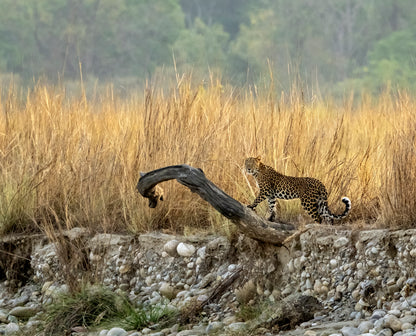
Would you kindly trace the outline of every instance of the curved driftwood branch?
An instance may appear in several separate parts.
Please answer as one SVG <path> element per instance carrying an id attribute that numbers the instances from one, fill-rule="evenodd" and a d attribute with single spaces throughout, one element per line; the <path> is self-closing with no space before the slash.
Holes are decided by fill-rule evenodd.
<path id="1" fill-rule="evenodd" d="M 295 229 L 293 225 L 270 222 L 260 217 L 253 211 L 228 195 L 209 180 L 205 176 L 202 170 L 186 165 L 174 165 L 154 170 L 142 175 L 137 184 L 137 189 L 142 196 L 148 198 L 150 207 L 156 207 L 157 201 L 163 197 L 163 192 L 157 184 L 168 180 L 175 179 L 180 183 L 199 195 L 203 199 L 208 202 L 219 212 L 234 223 L 240 231 L 249 237 L 263 242 L 281 245 L 285 239 L 289 237 Z"/>

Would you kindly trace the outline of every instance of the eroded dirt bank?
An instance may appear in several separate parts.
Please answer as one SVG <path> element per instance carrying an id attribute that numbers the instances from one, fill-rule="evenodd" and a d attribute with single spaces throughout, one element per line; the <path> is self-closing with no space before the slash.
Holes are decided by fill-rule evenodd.
<path id="1" fill-rule="evenodd" d="M 34 321 L 43 304 L 50 302 L 57 291 L 67 290 L 70 284 L 87 277 L 92 281 L 102 283 L 111 288 L 124 290 L 133 301 L 151 305 L 166 302 L 180 310 L 192 304 L 204 303 L 197 318 L 187 324 L 186 329 L 192 329 L 195 335 L 210 333 L 233 333 L 270 334 L 284 332 L 315 335 L 335 333 L 357 335 L 361 333 L 401 335 L 415 331 L 416 312 L 415 279 L 416 266 L 416 230 L 389 231 L 385 230 L 357 231 L 327 226 L 311 226 L 307 231 L 282 248 L 257 242 L 241 236 L 230 242 L 226 237 L 180 237 L 155 233 L 138 236 L 100 234 L 92 236 L 80 229 L 74 229 L 52 242 L 44 236 L 20 237 L 5 237 L 0 242 L 0 278 L 2 293 L 0 300 L 0 331 L 11 323 L 17 324 L 22 331 L 29 322 Z M 276 318 L 278 303 L 294 295 L 314 296 L 321 304 L 321 308 L 312 314 L 312 320 L 298 325 L 272 325 Z M 263 307 L 257 316 L 250 320 L 240 312 L 248 307 Z M 12 315 L 15 307 L 27 307 L 30 315 L 23 318 Z M 212 292 L 234 274 L 235 278 L 214 297 Z M 163 335 L 178 334 L 186 332 L 165 328 Z M 362 322 L 369 322 L 365 328 Z"/>

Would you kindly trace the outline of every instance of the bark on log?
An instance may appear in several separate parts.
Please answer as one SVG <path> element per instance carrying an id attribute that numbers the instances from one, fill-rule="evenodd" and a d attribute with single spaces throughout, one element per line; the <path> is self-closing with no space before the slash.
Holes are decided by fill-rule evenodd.
<path id="1" fill-rule="evenodd" d="M 203 199 L 208 202 L 219 212 L 234 223 L 242 233 L 253 239 L 282 246 L 283 241 L 291 235 L 295 227 L 290 224 L 286 224 L 270 222 L 260 217 L 253 211 L 228 195 L 209 180 L 205 176 L 202 170 L 184 164 L 180 165 L 170 166 L 154 170 L 142 175 L 137 184 L 137 189 L 142 196 L 148 198 L 150 207 L 155 207 L 159 199 L 163 197 L 157 184 L 168 180 L 175 179 L 180 183 L 199 195 Z"/>

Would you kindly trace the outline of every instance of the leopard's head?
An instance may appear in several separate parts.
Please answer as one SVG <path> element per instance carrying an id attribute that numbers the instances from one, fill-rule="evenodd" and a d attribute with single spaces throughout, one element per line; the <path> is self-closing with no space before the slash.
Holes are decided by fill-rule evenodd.
<path id="1" fill-rule="evenodd" d="M 248 174 L 254 174 L 258 172 L 260 167 L 261 162 L 261 158 L 259 156 L 257 157 L 250 157 L 245 160 L 245 169 Z"/>

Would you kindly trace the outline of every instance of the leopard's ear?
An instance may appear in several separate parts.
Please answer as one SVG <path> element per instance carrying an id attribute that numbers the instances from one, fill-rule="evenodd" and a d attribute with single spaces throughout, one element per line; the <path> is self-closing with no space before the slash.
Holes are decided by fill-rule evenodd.
<path id="1" fill-rule="evenodd" d="M 258 156 L 254 159 L 256 159 L 256 161 L 260 162 L 261 160 L 261 156 Z"/>

